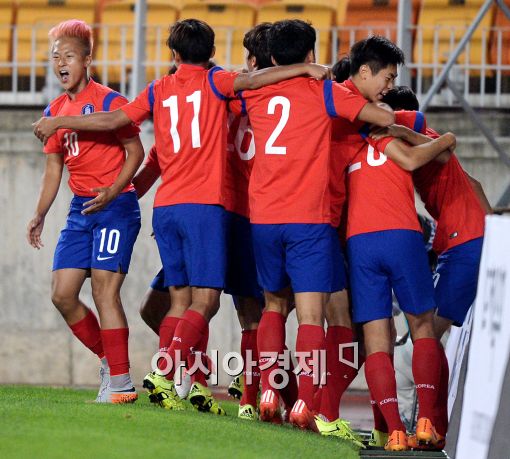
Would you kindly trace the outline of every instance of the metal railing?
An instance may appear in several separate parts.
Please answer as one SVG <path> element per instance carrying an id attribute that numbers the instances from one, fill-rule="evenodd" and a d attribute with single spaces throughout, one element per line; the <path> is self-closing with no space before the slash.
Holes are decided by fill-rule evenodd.
<path id="1" fill-rule="evenodd" d="M 482 107 L 505 107 L 510 103 L 510 56 L 506 44 L 510 39 L 510 28 L 479 28 L 475 39 L 471 40 L 450 72 L 449 78 L 472 105 Z M 12 40 L 5 57 L 0 56 L 0 104 L 26 105 L 44 104 L 60 93 L 57 81 L 53 74 L 49 57 L 49 43 L 46 35 L 48 27 L 27 29 L 13 27 L 11 31 Z M 467 27 L 426 27 L 410 26 L 413 35 L 412 56 L 408 61 L 407 66 L 411 73 L 413 88 L 421 100 L 441 71 L 442 67 L 460 40 Z M 133 61 L 133 25 L 110 26 L 102 25 L 94 27 L 97 37 L 92 72 L 103 84 L 110 85 L 121 92 L 128 94 Z M 397 33 L 396 25 L 388 25 L 380 27 L 340 27 L 318 30 L 317 55 L 319 62 L 331 64 L 340 56 L 347 53 L 354 42 L 373 34 L 381 34 L 395 41 Z M 144 64 L 147 81 L 163 76 L 172 64 L 170 54 L 165 44 L 168 26 L 146 26 L 146 55 Z M 243 66 L 242 37 L 246 30 L 234 27 L 216 28 L 217 46 L 216 63 L 230 69 Z M 450 89 L 446 88 L 432 99 L 431 105 L 457 106 L 458 102 Z"/>

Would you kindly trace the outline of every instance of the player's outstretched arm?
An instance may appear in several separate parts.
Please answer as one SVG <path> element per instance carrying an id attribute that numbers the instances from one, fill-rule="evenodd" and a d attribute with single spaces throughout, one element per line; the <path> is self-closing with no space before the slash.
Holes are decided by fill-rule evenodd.
<path id="1" fill-rule="evenodd" d="M 65 128 L 74 130 L 89 131 L 112 131 L 131 123 L 131 121 L 122 110 L 118 109 L 110 112 L 98 112 L 86 115 L 54 117 L 43 117 L 33 124 L 33 133 L 45 144 L 50 136 L 54 134 L 59 129 Z"/>
<path id="2" fill-rule="evenodd" d="M 385 127 L 374 128 L 370 133 L 370 137 L 375 140 L 379 140 L 385 137 L 393 137 L 400 138 L 408 143 L 412 145 L 420 145 L 432 141 L 432 138 L 420 133 L 413 130 L 403 125 L 393 124 L 393 125 Z"/>
<path id="3" fill-rule="evenodd" d="M 363 106 L 357 117 L 358 120 L 368 123 L 373 124 L 377 126 L 384 127 L 394 124 L 395 120 L 395 116 L 393 111 L 378 105 L 374 103 L 369 102 Z"/>
<path id="4" fill-rule="evenodd" d="M 35 212 L 33 217 L 29 222 L 27 226 L 27 241 L 34 248 L 39 249 L 45 245 L 42 243 L 41 236 L 44 225 L 45 217 L 51 206 L 58 192 L 61 180 L 64 162 L 62 154 L 47 154 L 45 170 L 43 174 L 41 186 Z"/>
<path id="5" fill-rule="evenodd" d="M 95 198 L 83 204 L 84 208 L 82 214 L 89 214 L 97 212 L 104 208 L 122 192 L 131 181 L 143 160 L 144 156 L 144 150 L 138 135 L 129 139 L 122 139 L 121 141 L 127 153 L 127 158 L 115 182 L 109 187 L 94 188 L 92 191 L 98 193 Z"/>
<path id="6" fill-rule="evenodd" d="M 454 149 L 456 144 L 456 139 L 453 133 L 446 133 L 438 138 L 417 146 L 411 146 L 403 141 L 396 138 L 386 146 L 384 153 L 387 156 L 405 170 L 409 171 L 413 171 L 433 160 L 437 158 L 441 155 L 442 162 L 446 162 L 450 156 L 450 149 Z"/>
<path id="7" fill-rule="evenodd" d="M 331 70 L 327 67 L 322 65 L 310 63 L 296 64 L 266 68 L 254 72 L 244 73 L 240 73 L 236 78 L 234 82 L 234 91 L 236 92 L 248 89 L 256 89 L 285 80 L 300 76 L 308 76 L 318 80 L 331 79 Z"/>

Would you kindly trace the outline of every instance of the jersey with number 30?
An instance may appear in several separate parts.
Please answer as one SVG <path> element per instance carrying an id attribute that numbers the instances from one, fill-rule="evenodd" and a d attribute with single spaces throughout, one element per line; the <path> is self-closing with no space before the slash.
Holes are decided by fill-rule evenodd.
<path id="1" fill-rule="evenodd" d="M 309 78 L 299 77 L 253 91 L 244 91 L 242 95 L 255 137 L 256 156 L 249 185 L 250 219 L 252 223 L 263 224 L 301 223 L 332 224 L 330 186 L 330 148 L 331 118 L 339 116 L 354 121 L 368 100 L 329 80 L 319 81 Z"/>
<path id="2" fill-rule="evenodd" d="M 68 183 L 73 193 L 78 196 L 89 197 L 98 194 L 90 191 L 94 188 L 111 186 L 117 178 L 125 162 L 125 150 L 119 139 L 126 139 L 138 135 L 140 128 L 130 125 L 113 132 L 98 132 L 76 131 L 68 129 L 59 129 L 48 141 L 43 150 L 45 154 L 63 154 L 64 162 L 70 174 Z M 109 88 L 90 79 L 86 87 L 72 99 L 67 94 L 63 94 L 51 102 L 44 112 L 44 116 L 69 116 L 87 114 L 95 112 L 115 110 L 127 103 L 127 99 Z M 133 184 L 128 184 L 123 192 L 134 190 Z"/>
<path id="3" fill-rule="evenodd" d="M 132 121 L 141 122 L 153 114 L 155 142 L 161 172 L 162 182 L 157 191 L 154 206 L 158 207 L 186 203 L 224 205 L 224 192 L 227 128 L 227 114 L 226 99 L 234 96 L 234 81 L 238 74 L 225 71 L 218 66 L 208 70 L 199 65 L 181 64 L 175 74 L 166 76 L 153 82 L 130 103 L 121 108 Z"/>

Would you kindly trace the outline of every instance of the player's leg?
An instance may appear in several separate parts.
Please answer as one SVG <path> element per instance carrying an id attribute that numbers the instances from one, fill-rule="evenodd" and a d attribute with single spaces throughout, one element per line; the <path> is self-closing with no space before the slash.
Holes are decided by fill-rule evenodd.
<path id="1" fill-rule="evenodd" d="M 162 268 L 158 273 L 153 280 L 142 301 L 139 312 L 142 319 L 159 337 L 162 323 L 170 308 L 170 295 L 167 287 L 164 286 L 164 272 Z"/>

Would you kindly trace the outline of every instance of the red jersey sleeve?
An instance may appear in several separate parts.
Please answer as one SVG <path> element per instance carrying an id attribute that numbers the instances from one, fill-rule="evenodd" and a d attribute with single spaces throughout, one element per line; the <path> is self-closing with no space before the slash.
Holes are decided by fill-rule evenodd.
<path id="1" fill-rule="evenodd" d="M 54 133 L 48 140 L 46 144 L 43 149 L 44 154 L 55 154 L 62 153 L 61 145 L 58 138 L 57 133 Z"/>
<path id="2" fill-rule="evenodd" d="M 120 107 L 123 112 L 135 123 L 139 124 L 140 123 L 149 117 L 152 112 L 154 101 L 154 86 L 155 82 L 154 81 L 146 87 L 133 101 L 124 105 Z"/>
<path id="3" fill-rule="evenodd" d="M 238 72 L 228 72 L 218 66 L 217 66 L 210 69 L 207 76 L 210 86 L 213 92 L 219 99 L 224 100 L 235 97 L 234 88 L 234 82 L 238 75 Z"/>
<path id="4" fill-rule="evenodd" d="M 136 136 L 140 134 L 140 130 L 134 123 L 123 127 L 115 131 L 115 134 L 118 140 L 131 138 Z M 117 96 L 112 102 L 110 107 L 110 111 L 116 110 L 126 105 L 128 101 L 125 97 L 121 96 Z"/>
<path id="5" fill-rule="evenodd" d="M 419 111 L 396 111 L 395 114 L 395 123 L 398 124 L 403 125 L 419 133 L 426 134 L 427 126 L 425 117 L 423 113 Z"/>
<path id="6" fill-rule="evenodd" d="M 395 137 L 394 137 L 388 136 L 390 137 L 385 137 L 378 140 L 375 140 L 369 137 L 366 138 L 367 142 L 377 151 L 383 153 L 388 145 L 394 140 L 395 140 Z"/>
<path id="7" fill-rule="evenodd" d="M 342 117 L 347 119 L 352 122 L 355 121 L 361 110 L 369 102 L 364 97 L 351 91 L 346 87 L 330 80 L 324 80 L 324 97 L 327 111 L 330 116 L 335 117 Z"/>
<path id="8" fill-rule="evenodd" d="M 144 163 L 144 166 L 151 169 L 160 174 L 161 174 L 161 170 L 157 156 L 157 154 L 156 145 L 153 145 L 149 152 L 149 153 Z"/>
<path id="9" fill-rule="evenodd" d="M 242 91 L 239 95 L 240 98 L 236 98 L 229 101 L 228 104 L 228 111 L 237 116 L 246 114 L 246 110 L 245 101 L 242 97 Z"/>

